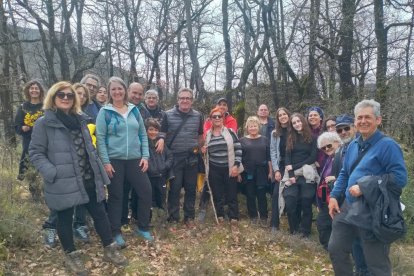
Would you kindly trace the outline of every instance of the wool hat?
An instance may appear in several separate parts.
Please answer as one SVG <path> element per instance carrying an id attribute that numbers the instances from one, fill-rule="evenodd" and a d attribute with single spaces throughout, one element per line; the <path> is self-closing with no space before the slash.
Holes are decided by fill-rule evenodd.
<path id="1" fill-rule="evenodd" d="M 354 124 L 354 118 L 349 115 L 345 114 L 341 114 L 343 115 L 339 115 L 336 119 L 336 127 L 342 126 L 346 126 Z"/>
<path id="2" fill-rule="evenodd" d="M 324 115 L 323 111 L 320 107 L 316 106 L 313 106 L 309 108 L 308 111 L 308 116 L 311 111 L 316 111 L 319 115 L 321 118 L 322 121 L 324 119 Z"/>

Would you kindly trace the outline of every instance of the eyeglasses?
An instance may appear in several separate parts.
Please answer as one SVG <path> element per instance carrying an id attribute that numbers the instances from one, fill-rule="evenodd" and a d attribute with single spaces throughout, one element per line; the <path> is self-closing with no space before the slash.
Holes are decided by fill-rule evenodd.
<path id="1" fill-rule="evenodd" d="M 211 118 L 214 119 L 220 119 L 224 116 L 220 115 L 212 115 Z"/>
<path id="2" fill-rule="evenodd" d="M 67 98 L 69 100 L 73 100 L 75 96 L 75 94 L 73 93 L 65 93 L 61 91 L 57 91 L 59 92 L 56 92 L 55 96 L 58 98 L 63 100 L 63 99 Z"/>
<path id="3" fill-rule="evenodd" d="M 98 87 L 96 85 L 89 83 L 85 83 L 85 84 L 88 88 L 97 89 Z"/>
<path id="4" fill-rule="evenodd" d="M 190 101 L 194 99 L 191 97 L 179 97 L 178 100 L 183 101 Z"/>
<path id="5" fill-rule="evenodd" d="M 324 151 L 325 151 L 332 148 L 333 145 L 332 144 L 328 144 L 320 148 L 323 150 Z"/>
<path id="6" fill-rule="evenodd" d="M 336 131 L 339 135 L 340 134 L 344 131 L 348 132 L 349 130 L 350 132 L 351 127 L 349 126 L 345 126 L 347 127 L 336 129 Z"/>

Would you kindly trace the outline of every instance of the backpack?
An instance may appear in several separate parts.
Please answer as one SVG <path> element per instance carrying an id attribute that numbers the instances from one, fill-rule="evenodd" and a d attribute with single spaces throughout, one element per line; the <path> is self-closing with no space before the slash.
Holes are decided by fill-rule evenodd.
<path id="1" fill-rule="evenodd" d="M 108 127 L 111 121 L 113 116 L 114 116 L 114 111 L 111 111 L 104 109 L 105 115 L 106 129 L 107 133 L 105 140 L 106 145 L 108 145 Z M 140 121 L 139 118 L 141 116 L 137 107 L 135 107 L 131 110 L 139 125 Z M 116 126 L 114 129 L 114 130 L 116 134 Z"/>

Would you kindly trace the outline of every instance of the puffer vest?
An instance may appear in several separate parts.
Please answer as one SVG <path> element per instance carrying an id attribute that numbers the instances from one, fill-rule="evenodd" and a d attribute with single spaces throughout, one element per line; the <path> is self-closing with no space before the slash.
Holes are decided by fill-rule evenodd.
<path id="1" fill-rule="evenodd" d="M 175 157 L 185 157 L 191 152 L 193 148 L 198 146 L 198 139 L 199 135 L 198 131 L 200 126 L 201 120 L 201 115 L 197 110 L 192 109 L 186 114 L 179 112 L 177 106 L 165 112 L 168 125 L 168 131 L 166 134 L 166 145 L 169 146 Z M 170 142 L 179 126 L 184 118 L 184 116 L 190 116 L 175 138 L 170 147 Z"/>

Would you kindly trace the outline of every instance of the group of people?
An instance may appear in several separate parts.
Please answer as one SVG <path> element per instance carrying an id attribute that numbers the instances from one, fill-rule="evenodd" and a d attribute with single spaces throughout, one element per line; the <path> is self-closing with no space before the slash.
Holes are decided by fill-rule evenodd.
<path id="1" fill-rule="evenodd" d="M 136 236 L 151 242 L 154 240 L 150 225 L 154 210 L 160 210 L 173 232 L 180 221 L 180 194 L 184 187 L 183 220 L 186 227 L 195 229 L 197 176 L 202 171 L 206 179 L 201 195 L 198 217 L 200 222 L 204 222 L 210 199 L 218 223 L 223 224 L 228 219 L 231 230 L 237 240 L 239 215 L 238 193 L 241 187 L 246 196 L 247 213 L 252 224 L 268 227 L 273 233 L 279 231 L 280 216 L 286 212 L 290 233 L 310 237 L 315 204 L 318 211 L 316 223 L 320 244 L 329 251 L 336 275 L 353 275 L 354 268 L 349 256 L 351 251 L 357 275 L 390 275 L 389 245 L 367 234 L 349 221 L 347 214 L 355 200 L 363 197 L 366 190 L 358 185 L 361 177 L 391 175 L 393 184 L 401 189 L 407 183 L 407 174 L 402 154 L 398 144 L 377 129 L 381 123 L 380 104 L 372 100 L 364 100 L 355 106 L 354 117 L 346 114 L 325 118 L 322 109 L 316 106 L 309 108 L 307 114 L 293 113 L 283 107 L 278 108 L 273 120 L 266 105 L 260 105 L 256 115 L 248 117 L 244 125 L 244 135 L 238 135 L 240 131 L 236 120 L 228 111 L 227 100 L 221 97 L 206 118 L 193 108 L 193 91 L 186 87 L 178 91 L 177 105 L 166 111 L 160 109 L 157 90 L 145 91 L 141 84 L 134 82 L 128 86 L 119 77 L 110 77 L 105 91 L 97 76 L 88 73 L 80 83 L 59 82 L 53 85 L 46 94 L 38 81 L 29 82 L 24 89 L 26 100 L 16 114 L 16 132 L 23 136 L 23 149 L 18 178 L 23 179 L 28 153 L 31 162 L 44 178 L 44 198 L 51 213 L 44 225 L 46 232 L 45 242 L 52 247 L 56 244 L 56 230 L 65 253 L 68 268 L 75 273 L 87 273 L 74 244 L 74 236 L 85 242 L 89 240 L 85 209 L 89 212 L 104 247 L 104 259 L 122 266 L 128 262 L 119 250 L 127 245 L 121 227 L 134 219 Z M 267 193 L 272 195 L 270 222 L 268 214 Z"/>

